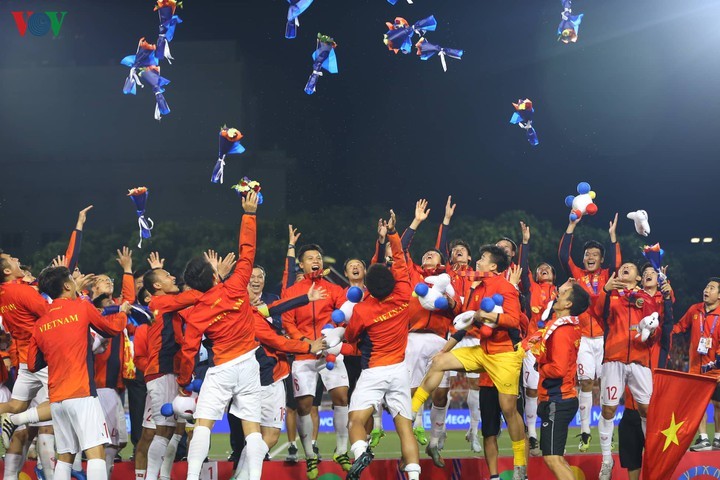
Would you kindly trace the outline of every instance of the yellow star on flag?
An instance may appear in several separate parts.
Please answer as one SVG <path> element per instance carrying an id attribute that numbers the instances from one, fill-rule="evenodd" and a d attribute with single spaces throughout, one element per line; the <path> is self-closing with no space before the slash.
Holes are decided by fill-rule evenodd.
<path id="1" fill-rule="evenodd" d="M 679 446 L 678 438 L 677 433 L 680 428 L 685 422 L 676 423 L 674 413 L 673 411 L 671 422 L 667 429 L 661 431 L 662 434 L 666 436 L 665 445 L 664 443 L 663 452 L 669 447 L 670 443 L 674 443 L 674 444 Z"/>

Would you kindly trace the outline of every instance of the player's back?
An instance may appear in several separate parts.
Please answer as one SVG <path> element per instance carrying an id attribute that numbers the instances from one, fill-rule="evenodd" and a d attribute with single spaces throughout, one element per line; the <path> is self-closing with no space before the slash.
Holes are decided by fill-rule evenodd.
<path id="1" fill-rule="evenodd" d="M 48 304 L 42 296 L 31 286 L 21 280 L 0 284 L 0 314 L 3 319 L 3 323 L 9 331 L 17 347 L 20 363 L 26 363 L 28 345 L 34 329 L 35 323 L 48 309 Z"/>

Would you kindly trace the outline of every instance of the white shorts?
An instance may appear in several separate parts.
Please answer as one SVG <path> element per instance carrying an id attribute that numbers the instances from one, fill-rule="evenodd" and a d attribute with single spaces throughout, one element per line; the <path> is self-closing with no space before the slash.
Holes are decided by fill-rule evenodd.
<path id="1" fill-rule="evenodd" d="M 582 336 L 580 344 L 577 359 L 577 371 L 579 380 L 593 380 L 602 376 L 602 362 L 604 354 L 604 337 L 586 337 Z"/>
<path id="2" fill-rule="evenodd" d="M 148 429 L 155 430 L 156 426 L 154 422 L 152 417 L 152 413 L 151 398 L 149 394 L 146 395 L 144 414 L 143 418 L 142 427 Z"/>
<path id="3" fill-rule="evenodd" d="M 0 403 L 4 403 L 9 402 L 9 401 L 11 397 L 11 392 L 8 388 L 8 387 L 3 384 L 4 385 L 0 385 Z"/>
<path id="4" fill-rule="evenodd" d="M 410 374 L 410 384 L 411 388 L 416 388 L 420 386 L 424 377 L 428 370 L 432 359 L 444 346 L 447 341 L 438 335 L 431 333 L 414 333 L 410 332 L 408 336 L 408 340 L 405 355 L 405 363 Z M 449 381 L 450 373 L 446 372 L 438 388 L 449 388 L 450 383 Z"/>
<path id="5" fill-rule="evenodd" d="M 121 445 L 128 443 L 128 430 L 125 409 L 122 402 L 122 398 L 119 393 L 115 393 L 118 397 L 118 401 L 116 407 L 117 420 L 118 430 L 118 438 Z"/>
<path id="6" fill-rule="evenodd" d="M 261 426 L 281 430 L 285 422 L 286 408 L 286 395 L 284 381 L 280 380 L 270 385 L 261 387 L 262 393 L 261 402 Z"/>
<path id="7" fill-rule="evenodd" d="M 476 346 L 480 346 L 480 339 L 466 335 L 461 341 L 457 343 L 453 349 L 467 347 Z M 465 372 L 465 378 L 479 378 L 480 374 L 473 372 Z M 459 372 L 453 371 L 448 372 L 449 377 L 453 377 L 457 376 Z"/>
<path id="8" fill-rule="evenodd" d="M 261 423 L 261 403 L 262 393 L 260 381 L 259 365 L 253 351 L 250 355 L 246 354 L 240 360 L 236 360 L 210 368 L 206 372 L 202 386 L 199 393 L 194 418 L 218 421 L 222 418 L 228 404 L 232 400 L 229 412 L 240 419 L 252 422 Z"/>
<path id="9" fill-rule="evenodd" d="M 109 434 L 109 444 L 115 446 L 119 446 L 119 428 L 124 427 L 124 423 L 119 425 L 117 412 L 119 403 L 119 398 L 115 390 L 110 388 L 97 388 L 98 399 L 100 402 Z"/>
<path id="10" fill-rule="evenodd" d="M 70 453 L 75 454 L 109 442 L 108 428 L 105 420 L 100 402 L 97 397 L 81 397 L 50 404 L 53 421 L 56 449 L 58 454 Z"/>
<path id="11" fill-rule="evenodd" d="M 152 380 L 146 383 L 147 391 L 147 396 L 150 400 L 152 419 L 156 426 L 163 426 L 176 427 L 177 420 L 175 416 L 166 417 L 162 415 L 161 410 L 162 406 L 167 403 L 172 403 L 175 397 L 178 393 L 178 385 L 176 379 L 176 375 L 172 374 L 166 374 L 161 377 Z"/>
<path id="12" fill-rule="evenodd" d="M 333 370 L 326 369 L 326 362 L 324 358 L 319 358 L 315 360 L 295 360 L 292 365 L 292 374 L 294 389 L 294 397 L 315 396 L 317 385 L 317 375 L 319 374 L 326 389 L 329 392 L 336 388 L 343 387 L 349 387 L 349 382 L 347 372 L 342 355 L 338 355 Z"/>
<path id="13" fill-rule="evenodd" d="M 530 350 L 527 350 L 525 356 L 523 359 L 523 383 L 525 388 L 537 390 L 539 381 L 539 372 L 535 368 L 536 359 Z"/>
<path id="14" fill-rule="evenodd" d="M 603 364 L 603 370 L 601 388 L 601 405 L 618 406 L 621 397 L 624 395 L 626 384 L 636 402 L 640 404 L 649 405 L 653 389 L 652 378 L 652 374 L 650 368 L 633 363 L 627 364 L 615 361 L 611 361 Z"/>
<path id="15" fill-rule="evenodd" d="M 384 400 L 393 418 L 398 414 L 412 421 L 410 387 L 407 367 L 404 362 L 393 365 L 369 368 L 362 371 L 350 400 L 349 412 L 372 408 L 376 409 L 380 403 Z"/>
<path id="16" fill-rule="evenodd" d="M 35 373 L 31 373 L 27 368 L 27 365 L 21 363 L 18 370 L 18 374 L 13 389 L 11 398 L 22 401 L 29 401 L 36 397 L 40 391 L 44 389 L 44 397 L 46 401 L 47 399 L 48 368 L 46 367 Z"/>

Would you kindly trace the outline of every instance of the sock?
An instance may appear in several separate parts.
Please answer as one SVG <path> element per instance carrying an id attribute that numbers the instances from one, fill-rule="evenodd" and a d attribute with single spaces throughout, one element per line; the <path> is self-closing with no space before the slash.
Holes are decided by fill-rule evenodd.
<path id="1" fill-rule="evenodd" d="M 175 433 L 169 441 L 167 446 L 165 452 L 162 464 L 160 471 L 160 480 L 170 480 L 170 476 L 175 458 L 179 442 L 182 438 L 182 435 Z"/>
<path id="2" fill-rule="evenodd" d="M 247 469 L 249 473 L 249 480 L 260 480 L 262 475 L 262 468 L 265 455 L 269 451 L 267 444 L 263 441 L 262 436 L 259 432 L 254 432 L 246 437 L 246 445 L 244 451 L 247 450 Z"/>
<path id="3" fill-rule="evenodd" d="M 72 470 L 78 471 L 82 471 L 83 470 L 82 465 L 82 456 L 81 452 L 78 452 L 75 456 L 74 462 L 73 462 L 72 466 Z"/>
<path id="4" fill-rule="evenodd" d="M 600 437 L 600 441 L 601 451 L 603 455 L 603 461 L 608 462 L 612 457 L 611 448 L 611 444 L 614 427 L 613 419 L 608 420 L 601 416 L 598 423 L 598 429 Z"/>
<path id="5" fill-rule="evenodd" d="M 313 444 L 312 438 L 313 426 L 311 415 L 301 415 L 297 414 L 297 427 L 300 440 L 304 450 L 306 458 L 314 458 L 315 456 L 312 448 Z"/>
<path id="6" fill-rule="evenodd" d="M 413 422 L 413 428 L 424 428 L 424 409 L 422 406 L 418 411 L 415 418 Z"/>
<path id="7" fill-rule="evenodd" d="M 146 480 L 158 480 L 159 474 L 163 459 L 169 440 L 161 435 L 156 434 L 153 439 L 148 449 L 147 460 Z"/>
<path id="8" fill-rule="evenodd" d="M 479 390 L 469 390 L 468 393 L 467 400 L 468 408 L 470 416 L 470 432 L 472 437 L 476 436 L 478 431 L 478 425 L 480 421 Z"/>
<path id="9" fill-rule="evenodd" d="M 647 419 L 646 417 L 641 417 L 641 425 L 644 437 L 645 435 L 646 437 Z"/>
<path id="10" fill-rule="evenodd" d="M 431 429 L 429 445 L 432 448 L 437 447 L 440 436 L 444 430 L 446 413 L 445 407 L 438 407 L 433 404 L 430 415 L 431 425 Z"/>
<path id="11" fill-rule="evenodd" d="M 418 388 L 412 398 L 412 412 L 418 412 L 427 400 L 429 398 L 430 394 L 421 387 Z"/>
<path id="12" fill-rule="evenodd" d="M 106 461 L 103 459 L 89 459 L 87 462 L 87 480 L 107 480 L 108 478 L 107 474 Z M 77 454 L 80 456 L 80 453 Z"/>
<path id="13" fill-rule="evenodd" d="M 55 438 L 53 434 L 39 434 L 38 437 L 37 444 L 38 458 L 42 466 L 44 477 L 45 475 L 45 480 L 53 480 L 54 478 L 55 447 L 54 440 Z"/>
<path id="14" fill-rule="evenodd" d="M 700 433 L 699 436 L 701 440 L 708 440 L 708 436 L 707 433 Z"/>
<path id="15" fill-rule="evenodd" d="M 381 405 L 378 405 L 373 413 L 373 429 L 378 430 L 382 430 L 382 409 Z"/>
<path id="16" fill-rule="evenodd" d="M 368 447 L 368 443 L 365 441 L 359 440 L 352 444 L 351 449 L 352 452 L 355 459 L 356 460 L 366 451 Z"/>
<path id="17" fill-rule="evenodd" d="M 579 391 L 579 398 L 580 424 L 582 433 L 590 433 L 590 420 L 592 405 L 592 392 Z"/>
<path id="18" fill-rule="evenodd" d="M 333 415 L 334 427 L 336 434 L 336 454 L 340 455 L 347 453 L 347 445 L 349 440 L 348 423 L 348 406 L 335 406 L 333 409 Z"/>
<path id="19" fill-rule="evenodd" d="M 513 464 L 516 466 L 522 466 L 526 465 L 525 448 L 526 450 L 525 439 L 521 440 L 512 442 L 513 457 L 514 457 Z"/>
<path id="20" fill-rule="evenodd" d="M 498 479 L 500 478 L 498 474 L 495 474 L 490 476 L 490 480 L 494 480 L 496 479 L 500 480 Z"/>
<path id="21" fill-rule="evenodd" d="M 10 453 L 6 453 L 4 459 L 5 468 L 4 469 L 4 480 L 17 480 L 21 465 L 22 464 L 23 456 L 19 454 Z"/>
<path id="22" fill-rule="evenodd" d="M 714 435 L 714 440 L 720 440 L 720 432 L 716 432 Z"/>
<path id="23" fill-rule="evenodd" d="M 410 464 L 406 465 L 405 470 L 405 471 L 408 475 L 408 480 L 419 480 L 421 471 L 420 465 L 415 463 Z"/>
<path id="24" fill-rule="evenodd" d="M 198 480 L 202 467 L 203 462 L 209 453 L 211 431 L 208 427 L 202 426 L 196 426 L 194 429 L 192 441 L 190 443 L 187 454 L 187 461 L 188 467 L 187 480 Z"/>
<path id="25" fill-rule="evenodd" d="M 243 448 L 235 473 L 235 480 L 248 480 L 249 476 L 247 465 L 247 448 Z"/>
<path id="26" fill-rule="evenodd" d="M 529 437 L 532 437 L 537 439 L 536 424 L 537 417 L 538 399 L 537 397 L 526 396 L 525 407 L 525 414 Z"/>
<path id="27" fill-rule="evenodd" d="M 36 406 L 23 412 L 16 414 L 11 414 L 9 417 L 14 424 L 18 426 L 27 424 L 32 423 L 39 423 L 39 416 Z"/>
<path id="28" fill-rule="evenodd" d="M 60 461 L 57 461 L 55 468 L 55 480 L 70 480 L 71 476 L 72 464 Z M 79 452 L 75 457 L 80 456 Z"/>
<path id="29" fill-rule="evenodd" d="M 110 479 L 112 475 L 112 471 L 114 466 L 114 460 L 116 455 L 119 450 L 119 447 L 111 445 L 105 445 L 105 462 L 107 470 L 107 478 Z"/>
<path id="30" fill-rule="evenodd" d="M 135 472 L 135 479 L 138 480 L 145 480 L 146 470 L 142 470 L 136 469 Z"/>

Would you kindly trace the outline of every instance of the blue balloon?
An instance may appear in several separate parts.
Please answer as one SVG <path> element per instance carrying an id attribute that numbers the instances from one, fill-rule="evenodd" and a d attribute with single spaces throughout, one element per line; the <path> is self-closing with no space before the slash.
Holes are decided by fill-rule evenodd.
<path id="1" fill-rule="evenodd" d="M 189 387 L 189 388 L 192 392 L 199 393 L 203 383 L 203 380 L 200 378 L 196 378 L 196 379 L 192 381 Z"/>
<path id="2" fill-rule="evenodd" d="M 328 323 L 329 324 L 327 324 L 321 328 L 323 329 L 321 330 L 331 329 L 335 328 L 332 326 L 334 325 L 332 325 Z"/>
<path id="3" fill-rule="evenodd" d="M 577 190 L 579 194 L 588 194 L 591 190 L 589 183 L 585 182 L 580 182 L 577 187 Z"/>
<path id="4" fill-rule="evenodd" d="M 331 314 L 331 318 L 334 323 L 337 324 L 343 323 L 345 320 L 345 316 L 343 312 L 341 310 L 337 309 L 338 310 L 334 310 Z"/>
<path id="5" fill-rule="evenodd" d="M 414 290 L 417 295 L 421 297 L 423 297 L 427 295 L 429 290 L 429 286 L 424 283 L 420 283 L 416 285 Z"/>
<path id="6" fill-rule="evenodd" d="M 545 328 L 545 322 L 541 320 L 537 322 L 537 325 L 540 330 L 541 329 Z"/>
<path id="7" fill-rule="evenodd" d="M 436 299 L 434 303 L 435 308 L 439 310 L 444 310 L 448 308 L 449 304 L 447 298 L 443 296 L 441 296 Z"/>
<path id="8" fill-rule="evenodd" d="M 569 216 L 570 221 L 575 221 L 579 218 L 578 217 L 575 213 L 571 213 Z"/>
<path id="9" fill-rule="evenodd" d="M 328 370 L 332 370 L 334 369 L 335 363 L 333 362 L 328 362 L 327 361 L 326 366 Z"/>
<path id="10" fill-rule="evenodd" d="M 492 296 L 493 302 L 494 300 L 495 305 L 499 305 L 502 306 L 504 301 L 504 297 L 500 294 L 495 294 Z"/>
<path id="11" fill-rule="evenodd" d="M 572 204 L 574 200 L 575 197 L 572 195 L 568 195 L 565 199 L 565 204 L 568 208 L 572 208 Z"/>
<path id="12" fill-rule="evenodd" d="M 353 286 L 348 289 L 346 296 L 347 300 L 353 303 L 357 303 L 361 301 L 363 297 L 363 291 L 359 287 Z"/>
<path id="13" fill-rule="evenodd" d="M 161 408 L 161 414 L 166 417 L 169 417 L 174 415 L 173 407 L 171 403 L 165 403 Z"/>
<path id="14" fill-rule="evenodd" d="M 482 299 L 480 306 L 481 310 L 482 310 L 486 312 L 492 312 L 495 306 L 495 303 L 491 297 L 486 297 Z"/>

